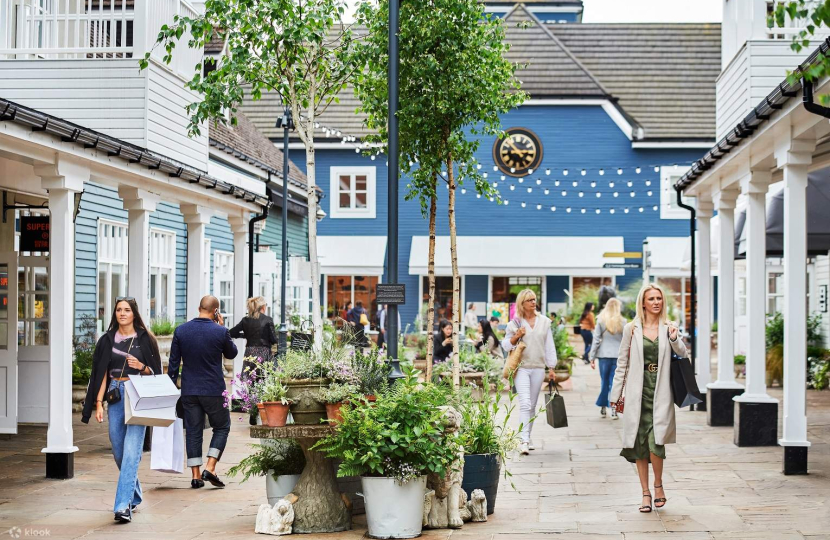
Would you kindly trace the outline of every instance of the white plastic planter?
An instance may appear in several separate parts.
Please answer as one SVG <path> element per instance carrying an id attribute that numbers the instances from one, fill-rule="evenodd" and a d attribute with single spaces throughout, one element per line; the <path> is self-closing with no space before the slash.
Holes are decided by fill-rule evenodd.
<path id="1" fill-rule="evenodd" d="M 404 539 L 418 537 L 422 531 L 424 499 L 426 477 L 424 476 L 401 485 L 393 478 L 362 477 L 361 482 L 365 504 L 366 517 L 369 537 L 383 539 Z"/>
<path id="2" fill-rule="evenodd" d="M 276 478 L 270 472 L 266 476 L 266 491 L 269 505 L 273 506 L 276 502 L 292 492 L 300 477 L 300 474 L 292 475 L 281 475 Z"/>

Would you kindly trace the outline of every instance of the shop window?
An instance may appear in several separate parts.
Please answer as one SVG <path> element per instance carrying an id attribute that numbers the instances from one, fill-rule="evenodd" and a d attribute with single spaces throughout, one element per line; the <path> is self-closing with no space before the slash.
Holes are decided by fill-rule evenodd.
<path id="1" fill-rule="evenodd" d="M 330 208 L 332 218 L 376 218 L 376 188 L 375 167 L 331 167 L 330 178 L 330 191 L 332 195 L 332 200 Z"/>
<path id="2" fill-rule="evenodd" d="M 665 277 L 660 277 L 657 281 L 668 297 L 666 300 L 670 302 L 668 312 L 671 318 L 683 326 L 683 328 L 689 328 L 691 317 L 691 283 L 690 279 L 683 277 L 679 278 Z"/>
<path id="3" fill-rule="evenodd" d="M 128 258 L 128 229 L 127 224 L 103 220 L 99 220 L 98 227 L 98 267 L 97 290 L 97 329 L 99 334 L 104 332 L 109 326 L 117 297 L 126 296 L 128 280 L 127 272 Z"/>
<path id="4" fill-rule="evenodd" d="M 204 239 L 204 245 L 202 266 L 203 278 L 202 283 L 203 285 L 202 296 L 213 294 L 211 292 L 211 239 Z"/>
<path id="5" fill-rule="evenodd" d="M 333 321 L 337 327 L 342 327 L 345 322 L 347 313 L 346 307 L 349 302 L 354 306 L 361 301 L 370 321 L 374 320 L 378 307 L 375 299 L 377 285 L 380 279 L 378 276 L 326 276 L 326 315 L 328 319 Z"/>
<path id="6" fill-rule="evenodd" d="M 784 276 L 782 272 L 768 272 L 767 314 L 771 315 L 777 312 L 784 313 L 784 289 L 785 285 L 784 280 Z"/>
<path id="7" fill-rule="evenodd" d="M 613 279 L 609 277 L 572 277 L 572 289 L 574 292 L 582 288 L 589 288 L 598 289 L 603 286 L 613 286 Z"/>
<path id="8" fill-rule="evenodd" d="M 439 322 L 444 319 L 452 321 L 454 312 L 453 307 L 453 280 L 451 276 L 435 276 L 435 311 L 434 326 L 433 330 L 437 331 Z M 427 313 L 429 302 L 429 281 L 427 276 L 422 276 L 422 283 L 422 329 L 426 330 Z"/>
<path id="9" fill-rule="evenodd" d="M 175 254 L 176 236 L 174 232 L 154 229 L 150 229 L 150 319 L 166 319 L 171 321 L 175 319 Z"/>
<path id="10" fill-rule="evenodd" d="M 537 301 L 537 309 L 543 310 L 542 300 L 542 277 L 529 277 L 520 276 L 516 277 L 492 277 L 492 292 L 491 301 L 487 314 L 488 318 L 494 316 L 498 317 L 504 325 L 515 315 L 516 304 L 515 304 L 518 293 L 524 289 L 532 289 L 536 295 Z"/>
<path id="11" fill-rule="evenodd" d="M 735 316 L 742 317 L 747 315 L 747 286 L 746 288 L 747 281 L 746 277 L 738 277 L 736 281 L 737 282 L 736 293 L 737 307 Z"/>
<path id="12" fill-rule="evenodd" d="M 234 276 L 233 272 L 234 260 L 234 254 L 217 250 L 214 253 L 214 296 L 216 296 L 220 304 L 220 311 L 223 315 L 226 326 L 233 326 L 234 317 L 233 310 L 233 290 Z"/>
<path id="13" fill-rule="evenodd" d="M 49 293 L 50 287 L 48 269 L 45 267 L 20 265 L 18 269 L 18 346 L 49 346 Z"/>

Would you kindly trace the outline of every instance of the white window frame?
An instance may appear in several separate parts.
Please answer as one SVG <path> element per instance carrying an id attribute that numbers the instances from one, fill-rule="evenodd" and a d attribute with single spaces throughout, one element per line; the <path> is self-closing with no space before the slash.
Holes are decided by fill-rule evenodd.
<path id="1" fill-rule="evenodd" d="M 783 265 L 768 265 L 766 268 L 766 296 L 765 311 L 767 316 L 773 315 L 776 312 L 784 313 L 784 306 L 782 305 L 780 310 L 770 310 L 770 304 L 773 303 L 778 304 L 783 302 L 785 295 L 784 289 L 776 292 L 771 292 L 771 279 L 775 276 L 779 276 L 783 280 L 785 275 Z M 783 284 L 782 289 L 787 285 Z M 781 299 L 779 303 L 778 299 Z"/>
<path id="2" fill-rule="evenodd" d="M 98 310 L 100 285 L 100 275 L 102 271 L 106 272 L 104 311 L 98 330 L 99 333 L 104 333 L 108 318 L 113 311 L 112 298 L 122 296 L 126 296 L 128 288 L 128 264 L 129 230 L 127 223 L 118 221 L 99 218 L 97 232 L 96 298 L 96 311 Z M 112 279 L 113 271 L 115 267 L 120 267 L 124 278 L 121 282 L 120 289 L 113 294 L 112 288 Z M 102 234 L 109 230 L 113 231 L 110 241 L 104 243 Z"/>
<path id="3" fill-rule="evenodd" d="M 689 219 L 689 211 L 677 206 L 677 195 L 673 185 L 691 168 L 688 166 L 675 166 L 661 166 L 659 187 L 660 199 L 660 215 L 661 219 Z M 682 196 L 683 203 L 693 206 L 693 198 Z"/>
<path id="4" fill-rule="evenodd" d="M 203 285 L 202 296 L 204 296 L 212 294 L 211 273 L 211 240 L 207 238 L 204 241 L 204 245 L 202 266 L 203 278 Z"/>
<path id="5" fill-rule="evenodd" d="M 373 166 L 366 166 L 362 167 L 330 167 L 330 191 L 331 195 L 330 214 L 330 218 L 353 218 L 374 219 L 376 216 L 376 168 Z M 341 191 L 340 190 L 340 176 L 349 175 L 352 179 L 352 187 L 354 184 L 354 177 L 361 175 L 365 175 L 367 179 L 367 207 L 362 209 L 354 208 L 341 208 L 339 203 Z"/>
<path id="6" fill-rule="evenodd" d="M 234 294 L 234 253 L 220 250 L 214 250 L 214 272 L 213 295 L 220 301 L 220 305 L 224 301 L 226 307 L 231 309 L 222 313 L 226 327 L 233 326 L 234 318 L 233 310 Z M 230 295 L 225 295 L 221 294 L 222 291 L 221 286 L 223 282 L 229 282 Z"/>
<path id="7" fill-rule="evenodd" d="M 150 305 L 155 300 L 156 310 L 155 319 L 175 321 L 175 297 L 176 253 L 176 232 L 169 230 L 151 227 L 149 231 L 150 240 L 149 244 L 150 248 L 149 260 L 150 272 Z M 167 276 L 167 302 L 158 313 L 162 298 L 161 293 L 161 283 L 163 274 Z M 154 284 L 157 297 L 154 300 L 152 292 Z"/>

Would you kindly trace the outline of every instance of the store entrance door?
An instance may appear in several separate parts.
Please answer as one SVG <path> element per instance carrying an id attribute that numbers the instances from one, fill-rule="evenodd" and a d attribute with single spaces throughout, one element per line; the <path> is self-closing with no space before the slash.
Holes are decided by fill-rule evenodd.
<path id="1" fill-rule="evenodd" d="M 17 266 L 17 253 L 12 251 L 0 254 L 0 393 L 0 433 L 9 434 L 17 434 L 18 412 L 18 357 L 17 334 L 17 313 L 14 308 L 16 295 L 16 281 L 10 278 Z"/>
<path id="2" fill-rule="evenodd" d="M 49 347 L 50 341 L 49 323 L 50 295 L 49 256 L 20 256 L 18 264 L 17 295 L 18 316 L 16 338 L 19 349 L 19 421 L 25 423 L 49 423 L 50 353 Z"/>

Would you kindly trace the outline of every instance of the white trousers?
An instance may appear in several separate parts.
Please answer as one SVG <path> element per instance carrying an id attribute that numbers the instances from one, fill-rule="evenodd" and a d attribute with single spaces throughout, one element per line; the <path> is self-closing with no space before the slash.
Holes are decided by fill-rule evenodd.
<path id="1" fill-rule="evenodd" d="M 516 387 L 520 410 L 520 419 L 522 426 L 520 433 L 521 442 L 529 442 L 532 425 L 531 418 L 535 416 L 539 394 L 545 377 L 545 370 L 542 368 L 518 368 L 514 381 Z"/>

